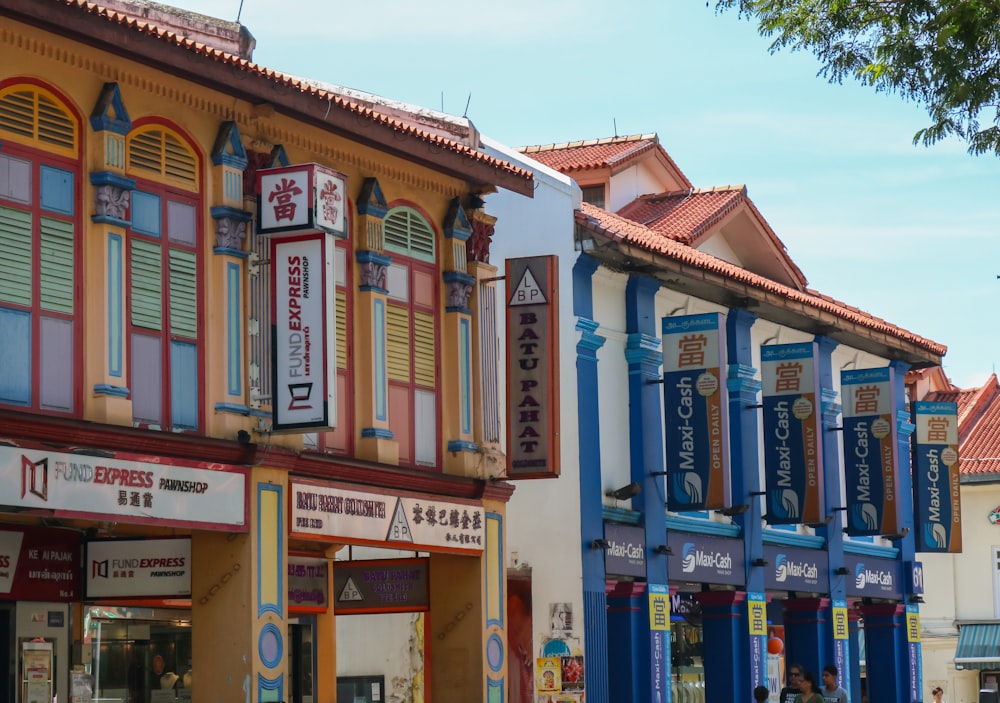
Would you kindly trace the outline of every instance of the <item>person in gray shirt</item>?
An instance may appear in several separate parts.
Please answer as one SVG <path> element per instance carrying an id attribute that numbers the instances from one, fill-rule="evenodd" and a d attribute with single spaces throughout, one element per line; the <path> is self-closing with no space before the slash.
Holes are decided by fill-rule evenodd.
<path id="1" fill-rule="evenodd" d="M 830 664 L 823 668 L 822 676 L 823 686 L 821 692 L 826 703 L 848 703 L 848 698 L 846 690 L 838 685 L 837 681 L 838 671 L 836 666 Z"/>

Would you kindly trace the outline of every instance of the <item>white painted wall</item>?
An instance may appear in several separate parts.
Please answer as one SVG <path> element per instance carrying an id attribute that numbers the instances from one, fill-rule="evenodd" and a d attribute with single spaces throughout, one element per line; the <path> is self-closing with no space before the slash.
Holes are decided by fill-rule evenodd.
<path id="1" fill-rule="evenodd" d="M 657 177 L 658 170 L 654 172 L 645 162 L 640 162 L 612 176 L 610 182 L 608 199 L 605 209 L 615 212 L 631 202 L 638 196 L 673 191 L 673 185 Z"/>
<path id="2" fill-rule="evenodd" d="M 505 191 L 485 196 L 487 213 L 497 217 L 490 262 L 502 276 L 505 258 L 555 254 L 559 257 L 560 415 L 561 475 L 558 479 L 519 480 L 508 507 L 506 556 L 508 568 L 531 568 L 534 656 L 539 656 L 542 646 L 551 634 L 550 606 L 555 603 L 569 603 L 574 615 L 574 632 L 569 644 L 583 654 L 582 566 L 580 557 L 579 458 L 576 369 L 576 345 L 579 337 L 573 312 L 572 269 L 577 257 L 574 247 L 574 213 L 581 204 L 580 189 L 571 179 L 484 137 L 483 150 L 492 155 L 528 169 L 535 174 L 536 188 L 532 199 Z M 505 286 L 501 281 L 497 287 L 498 304 L 505 300 Z M 505 388 L 505 369 L 500 367 L 500 389 Z M 500 327 L 501 349 L 505 349 L 504 328 Z"/>

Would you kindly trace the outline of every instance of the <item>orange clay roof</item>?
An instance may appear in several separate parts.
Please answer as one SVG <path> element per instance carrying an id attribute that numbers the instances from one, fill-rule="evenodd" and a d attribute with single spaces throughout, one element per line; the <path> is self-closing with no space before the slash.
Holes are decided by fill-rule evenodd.
<path id="1" fill-rule="evenodd" d="M 623 241 L 648 251 L 706 271 L 711 272 L 762 290 L 777 294 L 792 302 L 834 315 L 849 323 L 871 329 L 907 342 L 939 356 L 946 352 L 946 347 L 894 325 L 884 320 L 810 289 L 802 291 L 789 287 L 671 239 L 645 226 L 587 203 L 582 203 L 582 209 L 576 215 L 577 224 L 604 236 Z"/>
<path id="2" fill-rule="evenodd" d="M 687 186 L 691 185 L 687 179 L 670 156 L 659 144 L 658 136 L 654 133 L 638 135 L 632 135 L 555 144 L 518 147 L 517 151 L 525 154 L 549 167 L 564 173 L 608 168 L 615 171 L 644 155 L 655 150 L 669 163 Z"/>
<path id="3" fill-rule="evenodd" d="M 954 402 L 958 404 L 960 473 L 964 476 L 984 476 L 992 474 L 1000 474 L 1000 386 L 996 374 L 992 374 L 985 384 L 980 388 L 943 391 L 928 394 L 926 400 L 936 402 Z"/>
<path id="4" fill-rule="evenodd" d="M 61 0 L 57 5 L 103 18 L 132 32 L 175 45 L 202 59 L 236 68 L 249 78 L 272 83 L 275 90 L 275 103 L 281 103 L 282 92 L 295 91 L 315 98 L 318 110 L 341 110 L 354 115 L 360 120 L 368 121 L 389 127 L 402 137 L 422 141 L 434 147 L 459 154 L 472 161 L 487 165 L 523 180 L 529 184 L 534 180 L 531 172 L 457 142 L 418 128 L 406 122 L 386 115 L 336 93 L 319 88 L 276 70 L 267 68 L 224 51 L 184 38 L 174 31 L 161 28 L 143 19 L 84 0 Z M 65 22 L 72 22 L 68 16 Z"/>

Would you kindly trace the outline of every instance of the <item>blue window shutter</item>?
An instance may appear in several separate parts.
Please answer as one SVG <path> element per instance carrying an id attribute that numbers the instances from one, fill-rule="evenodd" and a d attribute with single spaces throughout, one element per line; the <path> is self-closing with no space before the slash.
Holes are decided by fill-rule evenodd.
<path id="1" fill-rule="evenodd" d="M 0 301 L 12 303 L 28 307 L 32 306 L 32 264 L 31 237 L 32 221 L 31 214 L 10 208 L 0 207 L 0 251 L 4 251 L 4 256 L 0 257 Z"/>
<path id="2" fill-rule="evenodd" d="M 40 287 L 40 304 L 44 309 L 69 314 L 73 314 L 74 304 L 74 236 L 73 223 L 42 217 L 40 221 L 41 235 L 40 268 L 41 272 Z"/>
<path id="3" fill-rule="evenodd" d="M 176 341 L 171 343 L 170 355 L 171 359 L 171 393 L 172 425 L 174 429 L 198 430 L 198 399 L 199 395 L 197 365 L 197 345 Z"/>
<path id="4" fill-rule="evenodd" d="M 74 215 L 74 181 L 73 174 L 66 170 L 44 165 L 40 165 L 40 203 L 42 208 L 50 211 L 67 215 Z"/>
<path id="5" fill-rule="evenodd" d="M 0 337 L 0 402 L 27 406 L 31 406 L 31 312 L 0 307 L 0 329 L 4 330 Z"/>
<path id="6" fill-rule="evenodd" d="M 72 320 L 42 316 L 40 321 L 39 378 L 39 404 L 43 409 L 61 412 L 72 412 L 74 391 L 74 325 Z"/>
<path id="7" fill-rule="evenodd" d="M 132 203 L 131 210 L 132 217 L 131 222 L 134 231 L 154 237 L 161 237 L 161 225 L 160 196 L 140 191 L 133 191 L 131 198 Z"/>

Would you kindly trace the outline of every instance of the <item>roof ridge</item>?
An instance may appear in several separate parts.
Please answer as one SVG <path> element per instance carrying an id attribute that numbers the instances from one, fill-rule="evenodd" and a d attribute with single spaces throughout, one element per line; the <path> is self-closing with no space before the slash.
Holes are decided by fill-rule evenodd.
<path id="1" fill-rule="evenodd" d="M 523 153 L 536 153 L 544 151 L 550 151 L 624 143 L 646 141 L 651 140 L 655 143 L 660 143 L 656 132 L 642 134 L 626 135 L 588 140 L 581 140 L 570 142 L 556 143 L 537 145 L 529 145 L 514 147 L 514 150 Z"/>

